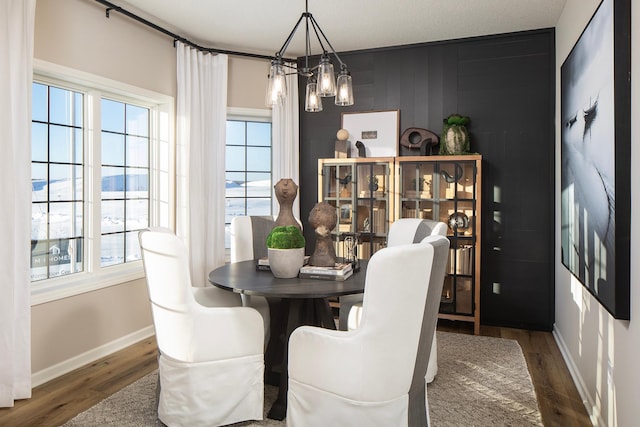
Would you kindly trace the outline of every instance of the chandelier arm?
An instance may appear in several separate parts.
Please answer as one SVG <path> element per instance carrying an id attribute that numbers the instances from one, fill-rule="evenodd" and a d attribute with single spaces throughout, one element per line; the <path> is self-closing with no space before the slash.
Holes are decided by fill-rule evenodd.
<path id="1" fill-rule="evenodd" d="M 310 15 L 311 22 L 317 39 L 323 52 L 324 53 L 328 52 L 327 51 L 318 32 L 319 26 L 311 14 Z M 319 32 L 322 32 L 321 28 Z"/>
<path id="2" fill-rule="evenodd" d="M 289 35 L 280 49 L 277 53 L 278 58 L 283 56 L 300 24 L 305 17 L 305 13 L 303 13 L 298 20 Z"/>
<path id="3" fill-rule="evenodd" d="M 310 15 L 310 17 L 311 21 L 314 26 L 314 29 L 316 26 L 318 30 L 328 45 L 330 47 L 331 51 L 336 58 L 340 64 L 341 68 L 342 69 L 346 68 L 346 64 L 342 61 L 337 53 L 324 33 L 322 29 L 312 15 Z"/>
<path id="4" fill-rule="evenodd" d="M 309 70 L 309 58 L 310 52 L 311 46 L 310 48 L 309 26 L 309 19 L 310 15 L 308 12 L 308 6 L 307 7 L 307 11 L 306 9 L 304 16 L 305 14 L 305 70 Z M 307 0 L 307 6 L 308 2 Z"/>
<path id="5" fill-rule="evenodd" d="M 314 73 L 312 72 L 318 68 L 318 66 L 317 66 L 307 69 L 302 68 L 300 69 L 291 65 L 286 64 L 288 63 L 283 63 L 282 66 L 294 71 L 290 72 L 286 72 L 285 75 L 292 75 L 296 74 L 300 75 L 304 77 L 309 77 Z"/>

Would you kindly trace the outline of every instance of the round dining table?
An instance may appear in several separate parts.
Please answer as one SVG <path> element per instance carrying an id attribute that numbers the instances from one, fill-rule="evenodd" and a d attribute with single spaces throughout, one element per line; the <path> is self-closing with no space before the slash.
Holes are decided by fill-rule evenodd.
<path id="1" fill-rule="evenodd" d="M 269 303 L 271 332 L 265 355 L 265 382 L 278 384 L 278 396 L 269 411 L 268 418 L 282 420 L 286 415 L 288 380 L 287 370 L 288 362 L 288 342 L 290 334 L 299 326 L 310 325 L 336 329 L 335 321 L 328 299 L 353 294 L 365 292 L 366 261 L 360 260 L 360 269 L 343 281 L 308 278 L 276 278 L 270 271 L 257 269 L 257 260 L 250 260 L 225 265 L 210 271 L 209 280 L 216 287 L 244 295 L 266 297 Z"/>

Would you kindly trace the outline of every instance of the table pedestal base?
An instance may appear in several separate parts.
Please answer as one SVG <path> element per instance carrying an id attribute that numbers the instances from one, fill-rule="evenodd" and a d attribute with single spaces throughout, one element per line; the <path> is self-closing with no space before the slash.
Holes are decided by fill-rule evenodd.
<path id="1" fill-rule="evenodd" d="M 336 330 L 336 325 L 328 302 L 325 298 L 304 299 L 292 298 L 281 300 L 275 314 L 272 310 L 271 336 L 265 356 L 266 367 L 264 380 L 271 384 L 276 375 L 273 371 L 275 360 L 281 359 L 279 382 L 279 393 L 268 414 L 268 418 L 281 421 L 286 416 L 288 381 L 288 343 L 291 333 L 298 327 L 304 325 L 317 326 Z M 270 307 L 275 308 L 275 304 L 270 302 Z M 276 358 L 281 354 L 281 358 Z"/>

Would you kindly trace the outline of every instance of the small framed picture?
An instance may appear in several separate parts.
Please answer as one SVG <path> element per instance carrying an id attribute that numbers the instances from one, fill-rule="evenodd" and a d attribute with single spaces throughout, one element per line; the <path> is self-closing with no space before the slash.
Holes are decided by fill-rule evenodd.
<path id="1" fill-rule="evenodd" d="M 352 205 L 350 204 L 344 204 L 340 206 L 340 223 L 351 223 L 352 219 Z"/>

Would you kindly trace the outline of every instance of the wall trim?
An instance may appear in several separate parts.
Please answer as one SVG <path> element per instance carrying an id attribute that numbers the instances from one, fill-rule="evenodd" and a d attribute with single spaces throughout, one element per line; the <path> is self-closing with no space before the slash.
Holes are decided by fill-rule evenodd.
<path id="1" fill-rule="evenodd" d="M 577 366 L 572 357 L 560 332 L 554 327 L 552 333 L 558 347 L 579 393 L 592 423 L 595 426 L 606 426 L 606 422 L 601 418 L 601 412 L 596 410 L 597 406 L 591 397 L 584 381 Z"/>
<path id="2" fill-rule="evenodd" d="M 233 117 L 234 119 L 252 121 L 259 120 L 270 121 L 272 118 L 272 109 L 264 108 L 265 109 L 257 108 L 233 107 L 227 107 L 227 116 Z"/>
<path id="3" fill-rule="evenodd" d="M 36 387 L 56 378 L 113 353 L 134 344 L 155 334 L 153 324 L 137 331 L 121 337 L 83 353 L 32 374 L 32 387 Z"/>

